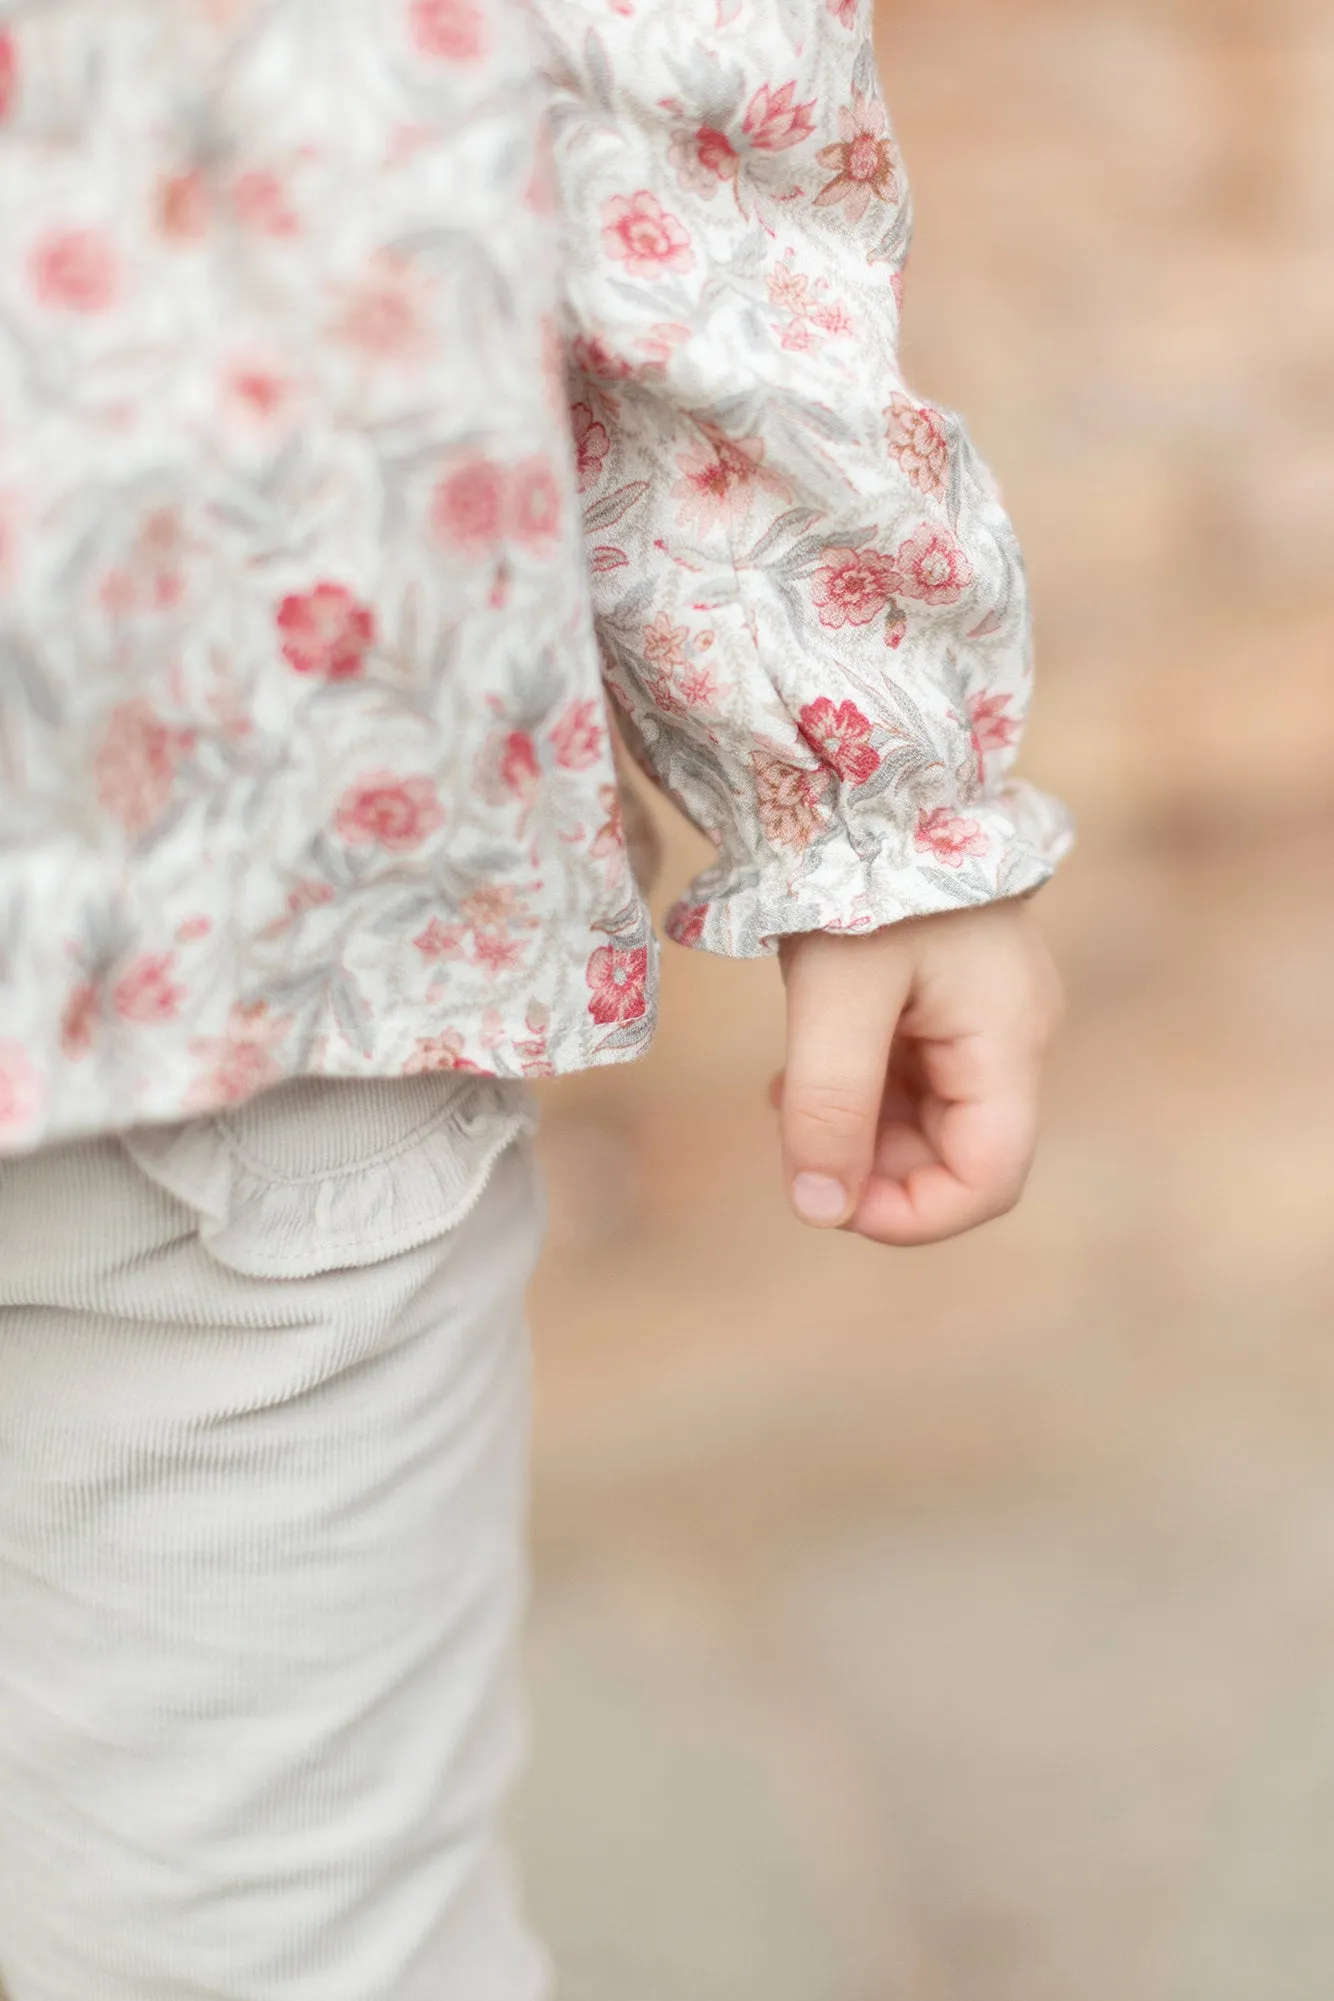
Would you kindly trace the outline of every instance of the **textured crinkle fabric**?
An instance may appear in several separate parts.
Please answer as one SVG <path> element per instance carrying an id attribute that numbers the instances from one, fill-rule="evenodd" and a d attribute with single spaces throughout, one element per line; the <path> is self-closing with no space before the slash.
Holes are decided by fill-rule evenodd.
<path id="1" fill-rule="evenodd" d="M 605 694 L 647 769 L 717 843 L 718 858 L 668 924 L 680 942 L 749 956 L 798 929 L 856 929 L 1026 891 L 1048 875 L 1067 838 L 1060 809 L 1010 779 L 1030 675 L 1022 571 L 1002 506 L 956 419 L 915 399 L 898 376 L 896 337 L 909 204 L 858 0 L 239 0 L 13 0 L 0 7 L 0 1151 L 226 1107 L 286 1078 L 468 1071 L 527 1077 L 634 1057 L 652 1033 L 656 944 L 627 856 Z"/>

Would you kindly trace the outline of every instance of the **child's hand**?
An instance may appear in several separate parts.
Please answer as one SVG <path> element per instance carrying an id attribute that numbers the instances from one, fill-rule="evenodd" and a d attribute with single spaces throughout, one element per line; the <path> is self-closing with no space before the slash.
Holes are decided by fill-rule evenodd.
<path id="1" fill-rule="evenodd" d="M 804 1220 L 825 1227 L 841 1226 L 888 1245 L 920 1245 L 949 1237 L 1009 1211 L 1019 1198 L 1034 1154 L 1040 1061 L 1063 1011 L 1059 979 L 1028 903 L 1011 901 L 903 922 L 869 935 L 806 934 L 783 942 L 788 1014 L 786 1070 L 773 1089 L 781 1114 L 784 1165 L 794 1207 Z"/>

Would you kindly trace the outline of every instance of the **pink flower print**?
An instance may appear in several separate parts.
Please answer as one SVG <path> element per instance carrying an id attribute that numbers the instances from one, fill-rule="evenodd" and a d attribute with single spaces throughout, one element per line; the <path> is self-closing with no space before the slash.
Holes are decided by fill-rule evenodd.
<path id="1" fill-rule="evenodd" d="M 349 846 L 378 846 L 393 852 L 405 852 L 418 847 L 444 824 L 445 817 L 433 778 L 422 774 L 402 778 L 389 771 L 371 772 L 344 793 L 335 814 L 336 831 Z"/>
<path id="2" fill-rule="evenodd" d="M 816 332 L 809 322 L 801 320 L 791 320 L 783 332 L 779 343 L 786 352 L 805 353 L 814 351 L 820 345 Z"/>
<path id="3" fill-rule="evenodd" d="M 707 125 L 674 135 L 669 148 L 669 157 L 684 187 L 705 199 L 712 199 L 720 187 L 736 180 L 740 156 L 722 131 Z"/>
<path id="4" fill-rule="evenodd" d="M 600 707 L 594 699 L 580 699 L 571 703 L 551 732 L 551 741 L 558 765 L 565 769 L 577 771 L 586 770 L 598 762 L 602 754 L 604 733 Z"/>
<path id="5" fill-rule="evenodd" d="M 604 460 L 610 445 L 610 436 L 605 426 L 596 419 L 590 404 L 578 401 L 571 408 L 572 432 L 576 454 L 578 489 L 581 493 L 589 490 L 601 477 Z"/>
<path id="6" fill-rule="evenodd" d="M 328 681 L 348 680 L 361 674 L 377 633 L 374 613 L 345 586 L 325 580 L 306 592 L 287 595 L 279 606 L 276 620 L 285 659 L 297 673 L 317 675 Z"/>
<path id="7" fill-rule="evenodd" d="M 670 914 L 667 927 L 669 936 L 680 945 L 688 947 L 696 946 L 700 941 L 709 911 L 709 905 L 689 906 L 677 905 Z"/>
<path id="8" fill-rule="evenodd" d="M 626 381 L 632 379 L 636 372 L 634 365 L 611 349 L 601 336 L 580 336 L 575 337 L 571 347 L 571 359 L 575 370 L 595 381 L 604 382 Z"/>
<path id="9" fill-rule="evenodd" d="M 670 674 L 664 672 L 647 684 L 646 692 L 656 708 L 666 715 L 685 715 L 686 705 L 682 694 Z"/>
<path id="10" fill-rule="evenodd" d="M 811 580 L 812 599 L 821 625 L 836 630 L 846 625 L 862 626 L 871 622 L 888 603 L 898 580 L 895 566 L 886 556 L 872 548 L 860 549 L 840 546 L 827 549 Z"/>
<path id="11" fill-rule="evenodd" d="M 408 17 L 411 38 L 418 51 L 428 59 L 460 63 L 478 60 L 485 53 L 485 37 L 482 11 L 476 0 L 411 0 Z"/>
<path id="12" fill-rule="evenodd" d="M 895 556 L 893 565 L 898 577 L 898 588 L 903 596 L 935 607 L 956 603 L 973 581 L 973 569 L 966 554 L 949 530 L 924 526 L 901 545 Z"/>
<path id="13" fill-rule="evenodd" d="M 730 440 L 708 426 L 701 440 L 675 456 L 679 475 L 672 489 L 680 525 L 706 534 L 718 527 L 734 527 L 743 523 L 750 510 L 757 484 L 778 491 L 782 484 L 761 469 L 766 446 L 759 436 Z"/>
<path id="14" fill-rule="evenodd" d="M 511 884 L 486 884 L 471 893 L 461 905 L 460 914 L 465 928 L 477 932 L 506 932 L 514 926 L 530 924 L 527 902 Z"/>
<path id="15" fill-rule="evenodd" d="M 289 891 L 285 901 L 286 917 L 270 927 L 264 936 L 279 936 L 291 922 L 296 921 L 309 912 L 328 905 L 335 900 L 335 891 L 328 882 L 312 877 L 300 878 Z M 177 933 L 178 940 L 187 941 L 190 937 L 207 935 L 208 920 L 201 920 L 207 928 L 202 932 L 193 931 L 183 926 Z"/>
<path id="16" fill-rule="evenodd" d="M 646 329 L 638 339 L 646 370 L 666 368 L 675 350 L 690 339 L 690 329 L 678 323 L 670 322 L 659 322 Z"/>
<path id="17" fill-rule="evenodd" d="M 534 456 L 516 465 L 508 476 L 505 508 L 506 524 L 514 539 L 534 553 L 547 553 L 560 535 L 562 508 L 560 488 L 550 464 L 544 457 Z"/>
<path id="18" fill-rule="evenodd" d="M 906 395 L 895 393 L 885 411 L 887 441 L 894 457 L 913 486 L 925 494 L 940 497 L 945 493 L 949 464 L 949 447 L 943 419 L 938 411 L 919 405 Z"/>
<path id="19" fill-rule="evenodd" d="M 265 425 L 277 416 L 294 397 L 294 384 L 275 369 L 256 363 L 241 362 L 232 367 L 226 378 L 225 385 L 227 391 L 246 416 Z"/>
<path id="20" fill-rule="evenodd" d="M 433 1038 L 423 1038 L 418 1041 L 416 1048 L 403 1065 L 403 1074 L 411 1075 L 442 1071 L 479 1073 L 479 1066 L 463 1056 L 464 1042 L 461 1032 L 455 1029 L 447 1029 Z"/>
<path id="21" fill-rule="evenodd" d="M 793 267 L 789 254 L 768 271 L 766 282 L 771 303 L 791 316 L 780 337 L 784 350 L 807 353 L 820 345 L 818 336 L 837 337 L 852 332 L 855 322 L 843 301 L 827 299 L 828 280 L 814 282 Z"/>
<path id="22" fill-rule="evenodd" d="M 21 1137 L 33 1126 L 41 1109 L 44 1094 L 38 1074 L 26 1051 L 15 1041 L 3 1039 L 0 1043 L 0 1134 L 8 1138 Z"/>
<path id="23" fill-rule="evenodd" d="M 987 753 L 1007 749 L 1018 741 L 1020 730 L 1019 718 L 1007 714 L 1011 699 L 1010 695 L 981 692 L 973 696 L 969 704 L 969 714 L 972 731 L 980 765 Z"/>
<path id="24" fill-rule="evenodd" d="M 989 841 L 978 822 L 955 814 L 946 806 L 920 812 L 915 832 L 915 846 L 920 851 L 931 854 L 951 867 L 961 868 L 966 857 L 979 857 L 988 853 Z"/>
<path id="25" fill-rule="evenodd" d="M 333 326 L 334 335 L 374 361 L 403 361 L 425 351 L 426 322 L 420 285 L 414 273 L 399 259 L 387 253 L 378 258 L 364 275 L 346 290 L 342 309 Z"/>
<path id="26" fill-rule="evenodd" d="M 696 665 L 687 668 L 679 683 L 682 702 L 689 708 L 707 709 L 715 704 L 719 691 L 716 680 L 707 668 Z"/>
<path id="27" fill-rule="evenodd" d="M 472 934 L 472 960 L 493 975 L 513 970 L 521 963 L 526 949 L 526 942 L 513 936 L 515 928 L 532 929 L 535 921 L 529 916 L 527 903 L 511 885 L 486 885 L 467 896 L 461 908 L 461 915 L 466 929 Z"/>
<path id="28" fill-rule="evenodd" d="M 123 1020 L 153 1025 L 171 1022 L 178 1017 L 182 1001 L 186 998 L 186 989 L 173 981 L 174 954 L 146 954 L 132 962 L 112 989 L 112 1003 L 117 1016 Z"/>
<path id="29" fill-rule="evenodd" d="M 770 300 L 775 304 L 799 316 L 807 315 L 813 307 L 809 278 L 795 269 L 789 260 L 785 258 L 770 268 L 765 279 Z"/>
<path id="30" fill-rule="evenodd" d="M 840 141 L 823 148 L 816 156 L 821 166 L 834 170 L 833 176 L 815 196 L 816 206 L 843 205 L 846 221 L 859 222 L 873 199 L 890 202 L 897 196 L 898 186 L 894 155 L 883 103 L 855 95 L 852 106 L 839 112 Z"/>
<path id="31" fill-rule="evenodd" d="M 498 762 L 498 778 L 503 792 L 522 801 L 526 806 L 533 799 L 540 783 L 540 767 L 532 738 L 526 731 L 509 732 L 502 740 Z"/>
<path id="32" fill-rule="evenodd" d="M 145 516 L 124 562 L 110 570 L 103 580 L 99 596 L 103 609 L 113 618 L 169 611 L 179 604 L 185 595 L 184 558 L 188 542 L 179 515 L 173 508 L 159 508 Z"/>
<path id="33" fill-rule="evenodd" d="M 205 1079 L 200 1081 L 192 1095 L 198 1104 L 210 1106 L 239 1104 L 267 1089 L 280 1080 L 281 1070 L 268 1051 L 256 1045 L 241 1042 L 229 1047 Z"/>
<path id="34" fill-rule="evenodd" d="M 438 917 L 432 917 L 424 929 L 411 941 L 425 959 L 438 959 L 456 955 L 462 948 L 464 932 L 461 925 L 447 925 Z"/>
<path id="35" fill-rule="evenodd" d="M 830 697 L 821 697 L 801 709 L 798 718 L 800 732 L 817 756 L 846 783 L 854 786 L 866 783 L 880 767 L 881 757 L 871 745 L 871 722 L 849 699 L 836 706 Z"/>
<path id="36" fill-rule="evenodd" d="M 645 626 L 642 639 L 642 649 L 645 657 L 663 672 L 686 668 L 687 664 L 685 648 L 689 638 L 688 627 L 674 625 L 666 611 L 661 611 Z"/>
<path id="37" fill-rule="evenodd" d="M 659 612 L 645 628 L 641 643 L 646 662 L 655 671 L 646 690 L 657 707 L 667 714 L 684 714 L 690 708 L 707 708 L 716 702 L 719 687 L 706 665 L 686 657 L 691 635 L 686 627 L 673 625 L 668 614 Z M 695 642 L 697 650 L 702 651 L 713 645 L 714 634 L 705 631 Z"/>
<path id="38" fill-rule="evenodd" d="M 643 1017 L 647 1010 L 646 987 L 648 968 L 648 952 L 646 948 L 625 949 L 609 945 L 596 949 L 588 962 L 586 977 L 591 996 L 587 1009 L 597 1023 L 604 1026 L 635 1021 Z"/>
<path id="39" fill-rule="evenodd" d="M 679 220 L 665 209 L 651 192 L 643 188 L 631 196 L 617 196 L 604 203 L 602 241 L 606 256 L 625 265 L 630 277 L 651 278 L 663 272 L 683 272 L 693 268 L 694 256 L 689 234 Z"/>
<path id="40" fill-rule="evenodd" d="M 179 759 L 191 740 L 163 723 L 146 700 L 138 697 L 114 709 L 93 761 L 94 782 L 100 806 L 130 835 L 141 834 L 161 816 L 172 796 Z"/>
<path id="41" fill-rule="evenodd" d="M 479 456 L 463 463 L 439 482 L 433 498 L 431 520 L 437 537 L 473 558 L 495 551 L 503 538 L 506 509 L 506 474 L 499 464 Z"/>
<path id="42" fill-rule="evenodd" d="M 239 1104 L 279 1081 L 282 1073 L 273 1053 L 290 1028 L 289 1018 L 272 1016 L 267 1003 L 235 1004 L 230 1013 L 226 1037 L 206 1039 L 192 1044 L 192 1052 L 206 1065 L 189 1093 L 192 1105 L 202 1111 L 225 1105 Z"/>
<path id="43" fill-rule="evenodd" d="M 534 1001 L 529 1005 L 525 1018 L 528 1037 L 514 1039 L 513 1047 L 526 1077 L 543 1077 L 555 1075 L 548 1051 L 549 1011 L 542 1003 Z"/>
<path id="44" fill-rule="evenodd" d="M 159 184 L 156 200 L 158 226 L 164 236 L 177 242 L 197 241 L 206 234 L 210 219 L 211 205 L 208 184 L 202 171 L 195 169 L 166 176 Z"/>
<path id="45" fill-rule="evenodd" d="M 807 848 L 822 826 L 824 817 L 823 801 L 828 787 L 828 775 L 824 770 L 812 771 L 759 751 L 751 754 L 756 790 L 756 811 L 761 829 L 772 845 L 799 852 Z"/>
<path id="46" fill-rule="evenodd" d="M 701 169 L 714 181 L 727 181 L 735 178 L 738 166 L 738 155 L 724 133 L 706 125 L 698 128 L 693 136 L 693 150 L 695 159 Z"/>
<path id="47" fill-rule="evenodd" d="M 38 299 L 48 307 L 88 316 L 108 309 L 116 298 L 119 280 L 118 263 L 112 244 L 104 233 L 87 227 L 48 230 L 34 245 L 29 256 L 29 274 Z"/>
<path id="48" fill-rule="evenodd" d="M 816 306 L 811 316 L 812 324 L 831 338 L 849 335 L 854 329 L 854 321 L 848 309 L 840 303 Z"/>
<path id="49" fill-rule="evenodd" d="M 17 43 L 11 30 L 3 29 L 0 33 L 0 122 L 6 120 L 14 110 L 18 94 L 20 71 Z"/>
<path id="50" fill-rule="evenodd" d="M 260 233 L 279 239 L 291 238 L 300 232 L 298 218 L 290 205 L 284 184 L 277 174 L 264 170 L 252 170 L 239 176 L 232 184 L 230 194 L 235 213 L 244 224 Z"/>
<path id="51" fill-rule="evenodd" d="M 803 103 L 795 102 L 796 84 L 793 80 L 774 92 L 767 84 L 761 86 L 752 97 L 744 117 L 743 130 L 754 149 L 774 152 L 790 148 L 808 137 L 816 129 L 811 114 L 814 107 L 814 99 Z"/>
<path id="52" fill-rule="evenodd" d="M 850 29 L 856 27 L 861 0 L 826 0 L 827 11 L 845 28 Z"/>
<path id="53" fill-rule="evenodd" d="M 523 961 L 525 942 L 497 932 L 479 932 L 473 936 L 473 961 L 493 976 L 516 969 Z"/>

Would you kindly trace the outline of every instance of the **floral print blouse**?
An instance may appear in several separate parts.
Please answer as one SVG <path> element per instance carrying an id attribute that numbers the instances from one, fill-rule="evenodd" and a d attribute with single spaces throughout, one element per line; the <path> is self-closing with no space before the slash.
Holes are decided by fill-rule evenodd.
<path id="1" fill-rule="evenodd" d="M 905 387 L 895 357 L 909 198 L 877 83 L 866 0 L 0 0 L 0 1150 L 210 1111 L 290 1077 L 473 1071 L 524 1077 L 633 1058 L 652 1033 L 656 947 L 623 837 L 607 699 L 635 756 L 716 845 L 716 860 L 669 916 L 681 944 L 752 956 L 797 930 L 856 930 L 1027 891 L 1048 875 L 1067 837 L 1060 809 L 1009 777 L 1029 685 L 1023 574 L 1004 512 L 958 421 Z"/>

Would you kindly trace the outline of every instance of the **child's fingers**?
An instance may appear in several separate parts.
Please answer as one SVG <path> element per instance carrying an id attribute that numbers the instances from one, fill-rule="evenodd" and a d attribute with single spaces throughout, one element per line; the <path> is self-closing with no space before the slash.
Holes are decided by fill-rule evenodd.
<path id="1" fill-rule="evenodd" d="M 989 1055 L 976 1046 L 963 1064 L 973 1082 L 969 1095 L 951 1098 L 941 1093 L 938 1071 L 958 1068 L 954 1053 L 928 1048 L 923 1063 L 932 1087 L 922 1104 L 922 1132 L 916 1136 L 892 1126 L 883 1135 L 872 1172 L 851 1222 L 852 1229 L 880 1243 L 908 1246 L 938 1241 L 1004 1214 L 1018 1201 L 1031 1165 L 1037 1134 L 1037 1069 L 1030 1052 L 1020 1046 L 995 1043 Z"/>
<path id="2" fill-rule="evenodd" d="M 871 1178 L 902 1182 L 917 1168 L 935 1163 L 937 1158 L 934 1148 L 916 1123 L 915 1111 L 900 1118 L 891 1118 L 882 1124 L 875 1150 Z"/>
<path id="3" fill-rule="evenodd" d="M 781 1125 L 785 1171 L 794 1208 L 805 1221 L 824 1227 L 838 1227 L 853 1215 L 871 1167 L 892 1039 L 911 984 L 910 959 L 884 950 L 849 949 L 852 941 L 811 936 L 789 958 L 787 969 L 787 1052 L 781 1099 Z"/>

